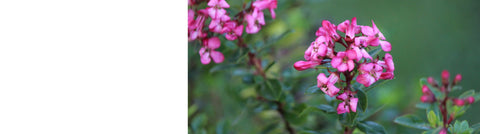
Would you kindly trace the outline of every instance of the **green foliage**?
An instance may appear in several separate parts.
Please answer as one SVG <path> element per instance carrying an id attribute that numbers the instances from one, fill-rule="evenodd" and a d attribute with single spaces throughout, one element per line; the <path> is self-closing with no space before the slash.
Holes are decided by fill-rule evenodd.
<path id="1" fill-rule="evenodd" d="M 437 126 L 437 122 L 439 121 L 435 113 L 431 110 L 432 111 L 429 111 L 427 115 L 428 122 L 429 122 L 431 127 L 434 128 Z"/>
<path id="2" fill-rule="evenodd" d="M 368 102 L 367 98 L 367 94 L 362 90 L 356 90 L 358 91 L 357 93 L 359 100 L 358 105 L 360 109 L 361 107 L 361 111 L 362 109 L 364 113 L 365 112 L 367 108 Z"/>
<path id="3" fill-rule="evenodd" d="M 473 132 L 474 131 L 471 127 L 470 129 L 468 122 L 464 120 L 465 121 L 460 122 L 457 120 L 450 128 L 449 126 L 449 130 L 451 133 L 458 134 L 469 134 Z"/>
<path id="4" fill-rule="evenodd" d="M 386 134 L 385 128 L 381 125 L 372 121 L 366 121 L 362 122 L 359 122 L 357 125 L 357 126 L 359 129 L 367 134 Z"/>
<path id="5" fill-rule="evenodd" d="M 415 115 L 407 114 L 409 115 L 405 115 L 395 118 L 394 122 L 401 125 L 409 127 L 414 128 L 425 130 L 429 130 L 430 129 L 429 125 L 422 120 L 416 116 Z"/>

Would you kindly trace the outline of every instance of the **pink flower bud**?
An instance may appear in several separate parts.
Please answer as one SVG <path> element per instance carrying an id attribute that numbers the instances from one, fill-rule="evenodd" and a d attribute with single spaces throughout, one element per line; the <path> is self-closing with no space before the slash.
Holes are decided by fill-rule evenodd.
<path id="1" fill-rule="evenodd" d="M 471 96 L 467 98 L 466 97 L 466 101 L 470 104 L 474 103 L 475 99 L 475 98 Z"/>
<path id="2" fill-rule="evenodd" d="M 422 88 L 422 93 L 425 94 L 430 94 L 431 92 L 427 85 L 423 85 Z"/>
<path id="3" fill-rule="evenodd" d="M 428 77 L 427 82 L 431 85 L 435 87 L 438 87 L 438 83 L 437 82 L 434 78 L 430 77 Z"/>
<path id="4" fill-rule="evenodd" d="M 309 61 L 296 61 L 298 62 L 294 63 L 294 68 L 299 71 L 302 71 L 308 69 L 313 68 L 318 65 L 321 65 L 317 62 Z"/>
<path id="5" fill-rule="evenodd" d="M 438 133 L 441 134 L 447 134 L 447 130 L 448 129 L 444 128 Z"/>
<path id="6" fill-rule="evenodd" d="M 441 75 L 442 79 L 442 83 L 445 85 L 449 84 L 448 83 L 450 74 L 449 73 L 447 70 L 443 70 Z"/>
<path id="7" fill-rule="evenodd" d="M 455 105 L 459 106 L 463 106 L 465 103 L 466 102 L 462 99 L 457 99 L 456 98 L 452 99 L 452 100 L 454 104 Z"/>
<path id="8" fill-rule="evenodd" d="M 461 74 L 457 74 L 455 77 L 454 82 L 453 81 L 454 85 L 455 85 L 459 83 L 462 79 L 462 75 Z"/>
<path id="9" fill-rule="evenodd" d="M 424 103 L 431 103 L 435 101 L 435 99 L 433 95 L 425 95 L 421 96 L 420 100 Z"/>

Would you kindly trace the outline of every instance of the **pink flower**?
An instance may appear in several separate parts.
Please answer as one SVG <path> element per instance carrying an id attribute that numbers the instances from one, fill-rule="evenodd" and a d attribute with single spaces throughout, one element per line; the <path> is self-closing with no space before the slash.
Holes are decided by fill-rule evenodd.
<path id="1" fill-rule="evenodd" d="M 452 101 L 454 104 L 454 105 L 458 106 L 462 106 L 466 103 L 465 102 L 463 99 L 459 99 L 453 98 Z"/>
<path id="2" fill-rule="evenodd" d="M 475 98 L 471 96 L 469 97 L 467 97 L 466 100 L 469 104 L 471 104 L 475 102 Z"/>
<path id="3" fill-rule="evenodd" d="M 194 40 L 198 38 L 202 38 L 206 37 L 207 34 L 202 31 L 204 24 L 204 23 L 206 19 L 206 13 L 207 13 L 205 9 L 203 9 L 198 11 L 198 17 L 188 25 L 188 37 L 189 41 Z"/>
<path id="4" fill-rule="evenodd" d="M 454 81 L 453 82 L 454 85 L 458 84 L 462 79 L 462 75 L 461 74 L 457 74 L 455 77 Z"/>
<path id="5" fill-rule="evenodd" d="M 321 64 L 315 61 L 296 61 L 298 62 L 294 63 L 294 68 L 299 71 L 303 71 L 304 70 L 313 68 L 318 65 L 319 65 Z"/>
<path id="6" fill-rule="evenodd" d="M 216 19 L 213 19 L 209 25 L 209 29 L 213 32 L 220 33 L 222 32 L 224 23 L 230 20 L 230 17 L 227 15 L 223 15 Z"/>
<path id="7" fill-rule="evenodd" d="M 194 20 L 194 16 L 195 14 L 194 10 L 190 10 L 192 9 L 188 10 L 188 22 L 189 26 Z"/>
<path id="8" fill-rule="evenodd" d="M 356 59 L 354 59 L 358 62 L 363 58 L 364 58 L 368 59 L 373 60 L 372 58 L 364 48 L 360 48 L 356 46 L 351 45 L 353 46 L 351 48 L 355 51 L 356 55 Z"/>
<path id="9" fill-rule="evenodd" d="M 340 114 L 345 113 L 349 113 L 350 111 L 355 112 L 356 112 L 358 102 L 358 98 L 354 98 L 353 93 L 349 91 L 345 91 L 345 92 L 338 96 L 337 97 L 338 100 L 341 100 L 345 102 L 340 103 L 337 108 L 337 113 Z"/>
<path id="10" fill-rule="evenodd" d="M 332 57 L 331 63 L 332 67 L 337 68 L 339 72 L 351 71 L 354 69 L 355 65 L 353 59 L 357 58 L 356 57 L 356 55 L 355 51 L 348 51 L 346 52 L 338 52 L 336 56 L 333 59 Z"/>
<path id="11" fill-rule="evenodd" d="M 448 71 L 447 70 L 443 70 L 441 74 L 442 79 L 442 83 L 445 85 L 447 85 L 449 82 L 449 77 L 450 75 Z"/>
<path id="12" fill-rule="evenodd" d="M 362 26 L 361 30 L 364 35 L 367 35 L 367 37 L 363 37 L 358 39 L 359 41 L 356 40 L 356 44 L 360 42 L 366 46 L 370 45 L 371 46 L 376 46 L 381 45 L 382 49 L 387 52 L 391 51 L 391 45 L 388 41 L 384 41 L 385 39 L 384 35 L 381 33 L 372 20 L 372 24 L 373 28 L 368 26 Z"/>
<path id="13" fill-rule="evenodd" d="M 357 76 L 357 82 L 362 84 L 366 87 L 370 86 L 372 84 L 378 80 L 382 73 L 383 69 L 379 64 L 371 63 L 365 63 L 361 65 L 360 66 L 359 70 L 361 75 Z"/>
<path id="14" fill-rule="evenodd" d="M 325 37 L 323 36 L 321 36 L 317 38 L 316 41 L 312 42 L 308 49 L 305 52 L 304 58 L 307 60 L 311 60 L 321 62 L 323 56 L 326 56 L 328 51 L 327 45 L 325 43 Z"/>
<path id="15" fill-rule="evenodd" d="M 346 40 L 353 41 L 354 41 L 355 35 L 356 34 L 360 33 L 360 26 L 357 26 L 357 22 L 356 17 L 353 17 L 351 21 L 347 20 L 339 24 L 337 28 L 340 31 L 346 34 Z"/>
<path id="16" fill-rule="evenodd" d="M 272 18 L 275 19 L 275 15 L 276 17 L 274 10 L 275 9 L 277 8 L 277 0 L 259 0 L 254 2 L 253 3 L 253 7 L 259 10 L 263 10 L 268 8 L 270 11 Z"/>
<path id="17" fill-rule="evenodd" d="M 252 34 L 256 33 L 260 30 L 261 26 L 261 25 L 265 25 L 264 16 L 263 12 L 259 11 L 258 9 L 254 9 L 252 13 L 251 14 L 247 14 L 245 15 L 245 19 L 247 22 L 246 32 L 250 34 Z"/>
<path id="18" fill-rule="evenodd" d="M 386 53 L 384 59 L 386 61 L 379 61 L 379 63 L 382 67 L 386 68 L 386 72 L 383 72 L 380 77 L 380 79 L 392 79 L 394 78 L 394 74 L 393 73 L 395 68 L 394 67 L 393 57 L 388 53 Z"/>
<path id="19" fill-rule="evenodd" d="M 220 41 L 218 37 L 213 37 L 203 41 L 203 46 L 200 50 L 199 52 L 202 64 L 209 64 L 211 61 L 212 58 L 215 63 L 219 63 L 223 62 L 224 58 L 224 56 L 223 54 L 219 52 L 214 50 L 220 47 Z"/>
<path id="20" fill-rule="evenodd" d="M 207 5 L 210 6 L 207 9 L 209 16 L 213 19 L 217 19 L 226 14 L 226 10 L 222 8 L 228 8 L 230 7 L 226 1 L 224 0 L 210 0 Z"/>
<path id="21" fill-rule="evenodd" d="M 427 85 L 423 85 L 422 87 L 422 91 L 423 95 L 421 96 L 420 100 L 425 103 L 431 103 L 435 101 L 436 100 L 434 95 L 428 87 Z"/>
<path id="22" fill-rule="evenodd" d="M 338 33 L 336 31 L 336 26 L 328 21 L 329 20 L 326 20 L 322 21 L 322 27 L 321 27 L 315 32 L 316 36 L 324 36 L 326 38 L 326 42 L 333 43 L 333 41 L 336 41 L 341 38 L 340 37 Z"/>
<path id="23" fill-rule="evenodd" d="M 241 25 L 235 26 L 238 24 L 234 21 L 230 21 L 225 23 L 221 33 L 226 33 L 225 35 L 226 39 L 230 40 L 234 40 L 241 36 L 243 32 L 243 25 Z"/>
<path id="24" fill-rule="evenodd" d="M 326 94 L 332 97 L 338 93 L 339 91 L 339 89 L 334 85 L 337 81 L 339 78 L 337 74 L 335 73 L 331 73 L 329 77 L 327 78 L 324 73 L 320 73 L 317 77 L 317 87 L 321 88 L 322 91 Z"/>

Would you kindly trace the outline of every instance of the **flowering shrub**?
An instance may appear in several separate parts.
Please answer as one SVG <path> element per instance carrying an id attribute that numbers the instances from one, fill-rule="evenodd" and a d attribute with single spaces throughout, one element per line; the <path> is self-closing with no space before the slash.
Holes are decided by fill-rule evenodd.
<path id="1" fill-rule="evenodd" d="M 205 9 L 199 9 L 204 0 L 189 0 L 188 3 L 190 9 L 188 11 L 188 41 L 201 40 L 202 42 L 202 47 L 199 51 L 201 63 L 204 64 L 209 64 L 212 58 L 215 63 L 221 63 L 224 59 L 224 55 L 220 52 L 214 50 L 220 47 L 221 43 L 220 39 L 216 36 L 224 35 L 225 39 L 233 41 L 242 37 L 244 27 L 244 23 L 246 23 L 246 33 L 251 34 L 257 33 L 265 23 L 263 11 L 268 8 L 273 18 L 275 18 L 275 13 L 274 11 L 277 7 L 277 0 L 258 0 L 251 3 L 250 7 L 244 9 L 234 16 L 228 16 L 231 14 L 225 10 L 231 7 L 225 0 L 209 0 Z M 211 20 L 207 27 L 205 27 L 207 20 Z M 240 43 L 239 43 L 241 45 L 245 45 Z"/>
<path id="2" fill-rule="evenodd" d="M 341 23 L 337 26 L 326 20 L 322 21 L 322 26 L 316 32 L 317 38 L 313 41 L 305 52 L 304 57 L 305 61 L 297 61 L 294 65 L 295 69 L 301 71 L 308 69 L 312 69 L 318 66 L 323 66 L 327 68 L 329 74 L 319 73 L 317 77 L 317 88 L 327 95 L 341 101 L 336 107 L 337 114 L 341 114 L 353 112 L 358 112 L 357 107 L 359 100 L 357 93 L 362 91 L 363 103 L 363 110 L 366 110 L 366 100 L 362 88 L 353 88 L 352 83 L 356 82 L 366 87 L 370 86 L 381 79 L 394 79 L 394 64 L 392 56 L 388 53 L 381 58 L 375 55 L 379 52 L 379 48 L 374 48 L 380 46 L 383 51 L 388 52 L 391 51 L 391 45 L 386 39 L 376 26 L 372 20 L 372 26 L 367 26 L 357 25 L 357 21 L 355 17 L 351 20 L 347 20 Z M 353 129 L 346 127 L 345 132 L 350 134 Z M 344 33 L 344 36 L 336 32 Z M 368 49 L 372 53 L 367 53 Z"/>
<path id="3" fill-rule="evenodd" d="M 453 124 L 453 121 L 466 112 L 470 105 L 480 98 L 477 94 L 476 96 L 474 90 L 469 90 L 458 96 L 452 96 L 450 92 L 459 92 L 462 88 L 458 84 L 462 79 L 462 75 L 458 74 L 454 77 L 453 81 L 450 80 L 450 73 L 445 69 L 441 74 L 441 83 L 438 83 L 434 78 L 430 77 L 421 79 L 421 87 L 422 95 L 420 99 L 422 103 L 417 104 L 417 108 L 426 109 L 429 125 L 414 115 L 404 115 L 395 119 L 396 123 L 410 127 L 426 130 L 426 133 L 434 133 L 445 134 L 449 133 L 454 134 L 472 133 L 480 126 L 469 126 L 467 121 L 461 121 L 463 122 L 456 121 Z"/>

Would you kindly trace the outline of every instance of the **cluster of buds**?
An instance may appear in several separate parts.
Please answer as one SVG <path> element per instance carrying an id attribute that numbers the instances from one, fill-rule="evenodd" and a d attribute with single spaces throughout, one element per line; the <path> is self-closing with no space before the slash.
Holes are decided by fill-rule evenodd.
<path id="1" fill-rule="evenodd" d="M 277 7 L 277 0 L 259 0 L 252 2 L 251 7 L 243 10 L 232 18 L 225 9 L 231 6 L 224 0 L 209 0 L 206 8 L 197 10 L 193 9 L 188 9 L 188 40 L 193 41 L 198 39 L 202 41 L 202 47 L 199 52 L 202 64 L 209 64 L 212 58 L 215 63 L 219 63 L 223 62 L 224 57 L 222 53 L 214 50 L 219 48 L 221 43 L 218 37 L 213 36 L 216 35 L 223 35 L 228 40 L 236 40 L 242 36 L 244 26 L 244 22 L 246 22 L 246 32 L 249 34 L 257 33 L 265 23 L 264 19 L 263 10 L 269 9 L 273 19 L 276 16 L 274 11 Z M 204 0 L 189 0 L 188 3 L 189 7 L 193 8 L 198 6 Z M 212 19 L 208 25 L 208 28 L 205 27 L 207 19 Z"/>
<path id="2" fill-rule="evenodd" d="M 322 26 L 315 33 L 317 37 L 306 50 L 304 55 L 305 61 L 298 61 L 294 64 L 294 68 L 300 71 L 314 68 L 317 66 L 330 63 L 332 68 L 329 68 L 329 74 L 328 79 L 325 73 L 320 73 L 317 78 L 318 83 L 317 86 L 326 94 L 332 97 L 341 92 L 343 92 L 335 98 L 344 102 L 338 104 L 337 112 L 338 114 L 347 113 L 351 111 L 356 112 L 356 108 L 358 99 L 353 96 L 357 93 L 352 91 L 350 86 L 352 79 L 366 87 L 371 85 L 380 79 L 394 79 L 394 64 L 392 56 L 387 52 L 383 58 L 378 57 L 374 58 L 366 51 L 379 46 L 386 52 L 391 51 L 391 45 L 385 38 L 372 20 L 372 27 L 368 26 L 357 25 L 355 16 L 351 21 L 347 20 L 341 23 L 337 26 L 326 20 L 322 21 Z M 343 46 L 346 51 L 336 51 L 334 47 Z M 347 84 L 340 89 L 335 86 L 338 81 L 338 85 Z M 345 75 L 345 80 L 339 80 L 341 74 Z M 337 31 L 345 34 L 345 36 L 341 36 Z"/>
<path id="3" fill-rule="evenodd" d="M 450 73 L 446 70 L 444 70 L 441 75 L 442 81 L 441 85 L 434 79 L 431 77 L 428 78 L 427 81 L 431 86 L 436 88 L 440 90 L 443 94 L 448 94 L 452 88 L 452 87 L 456 85 L 462 80 L 462 76 L 461 74 L 457 74 L 452 82 L 449 81 Z M 425 103 L 432 103 L 437 101 L 434 94 L 431 91 L 427 85 L 423 85 L 422 90 L 423 95 L 421 97 L 421 101 Z M 462 106 L 466 104 L 466 103 L 471 104 L 475 101 L 475 99 L 472 95 L 468 97 L 464 98 L 450 98 L 448 97 L 444 99 L 451 100 L 455 106 Z"/>

